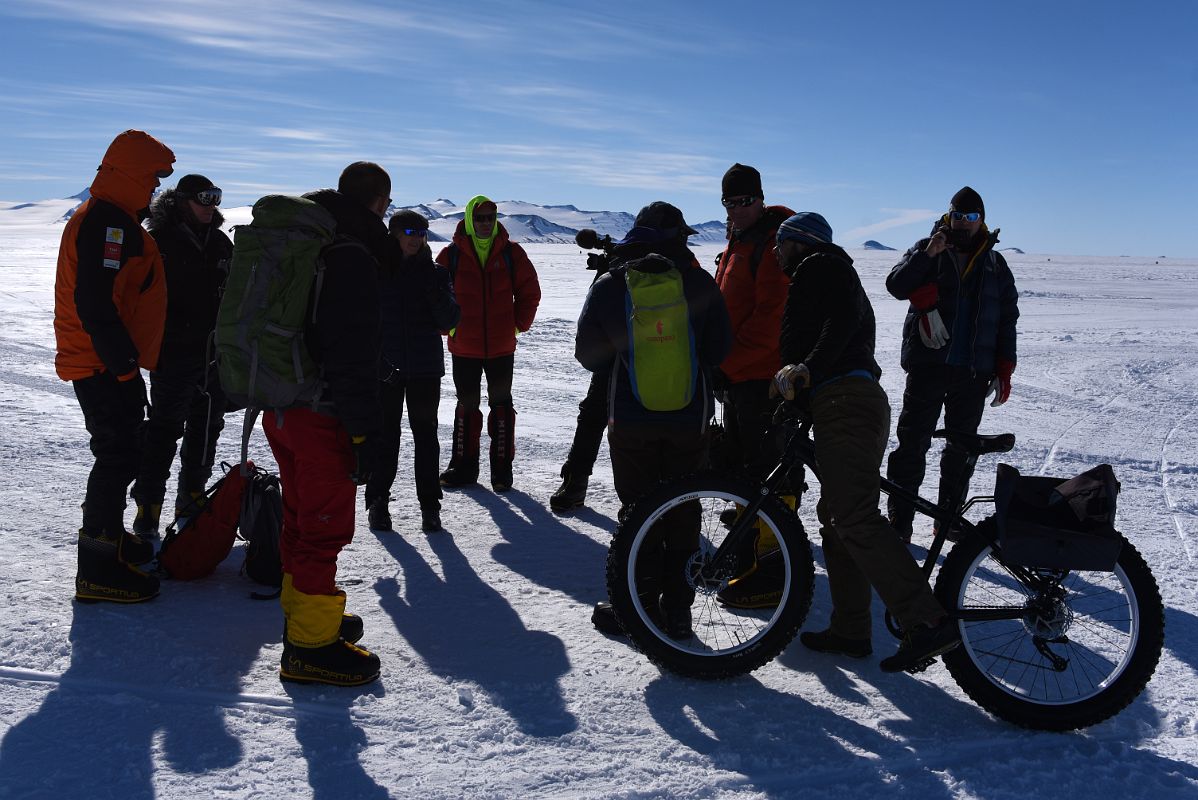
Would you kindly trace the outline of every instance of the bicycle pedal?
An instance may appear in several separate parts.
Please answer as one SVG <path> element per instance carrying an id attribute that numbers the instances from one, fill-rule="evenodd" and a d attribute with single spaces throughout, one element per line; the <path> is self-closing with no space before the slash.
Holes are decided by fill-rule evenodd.
<path id="1" fill-rule="evenodd" d="M 921 662 L 915 664 L 905 670 L 909 674 L 914 675 L 923 672 L 936 663 L 936 658 L 932 657 Z"/>

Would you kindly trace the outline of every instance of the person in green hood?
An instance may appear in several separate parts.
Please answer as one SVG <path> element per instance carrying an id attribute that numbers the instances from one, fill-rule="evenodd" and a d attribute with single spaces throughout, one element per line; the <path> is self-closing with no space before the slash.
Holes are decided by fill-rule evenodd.
<path id="1" fill-rule="evenodd" d="M 486 374 L 489 415 L 491 485 L 497 493 L 511 489 L 515 444 L 515 416 L 512 389 L 517 335 L 531 328 L 541 296 L 537 273 L 523 248 L 511 239 L 500 221 L 496 204 L 481 194 L 471 199 L 450 243 L 435 260 L 450 271 L 462 318 L 447 338 L 457 399 L 451 461 L 440 477 L 442 485 L 452 487 L 474 484 L 478 478 L 482 424 L 481 403 L 481 379 Z"/>

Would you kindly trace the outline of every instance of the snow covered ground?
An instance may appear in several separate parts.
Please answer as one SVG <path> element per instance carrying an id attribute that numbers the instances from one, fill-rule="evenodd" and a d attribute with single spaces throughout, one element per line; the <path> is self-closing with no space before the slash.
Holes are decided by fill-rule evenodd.
<path id="1" fill-rule="evenodd" d="M 281 619 L 277 604 L 249 599 L 253 585 L 239 575 L 240 549 L 209 580 L 164 583 L 160 599 L 140 606 L 75 605 L 71 599 L 80 500 L 91 456 L 72 389 L 53 374 L 53 287 L 58 226 L 6 217 L 0 235 L 0 541 L 0 798 L 728 797 L 844 797 L 1005 798 L 1094 796 L 1188 798 L 1198 797 L 1198 414 L 1198 261 L 1010 255 L 1021 293 L 1020 356 L 1011 403 L 986 413 L 984 431 L 1014 431 L 1020 443 L 1008 459 L 1024 473 L 1070 475 L 1098 462 L 1112 462 L 1123 485 L 1119 525 L 1152 565 L 1167 605 L 1166 651 L 1146 692 L 1119 717 L 1078 734 L 1032 734 L 996 721 L 971 703 L 938 666 L 918 677 L 882 674 L 876 662 L 893 648 L 878 616 L 873 658 L 851 662 L 809 653 L 797 643 L 756 674 L 721 683 L 701 683 L 661 673 L 623 642 L 600 635 L 588 623 L 591 604 L 604 596 L 604 558 L 617 507 L 604 448 L 585 510 L 562 518 L 546 510 L 588 377 L 572 359 L 572 327 L 592 274 L 573 245 L 529 245 L 546 298 L 517 355 L 518 456 L 515 489 L 501 497 L 481 488 L 446 493 L 443 534 L 420 534 L 414 490 L 401 476 L 392 507 L 400 533 L 372 534 L 360 517 L 355 542 L 342 554 L 340 575 L 352 610 L 365 617 L 366 643 L 383 657 L 383 679 L 365 691 L 286 686 L 277 681 Z M 852 251 L 878 316 L 883 385 L 896 405 L 901 395 L 898 330 L 905 305 L 886 296 L 882 280 L 898 253 Z M 824 626 L 830 606 L 822 572 L 807 627 Z M 443 448 L 449 437 L 453 384 L 445 380 L 441 410 Z M 237 444 L 232 417 L 218 456 L 235 459 Z M 980 467 L 974 490 L 989 491 L 992 462 Z M 265 441 L 256 434 L 251 456 L 269 462 Z M 410 475 L 410 450 L 404 445 L 399 475 Z M 707 266 L 718 248 L 703 246 L 699 260 Z M 810 499 L 802 516 L 815 529 Z"/>

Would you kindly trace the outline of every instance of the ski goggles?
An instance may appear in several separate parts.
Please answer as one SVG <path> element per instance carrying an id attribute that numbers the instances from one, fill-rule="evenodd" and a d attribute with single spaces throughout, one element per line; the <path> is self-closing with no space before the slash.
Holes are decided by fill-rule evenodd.
<path id="1" fill-rule="evenodd" d="M 724 198 L 720 201 L 725 209 L 750 207 L 758 198 L 754 196 L 741 196 L 743 197 Z"/>
<path id="2" fill-rule="evenodd" d="M 981 216 L 980 212 L 964 212 L 952 211 L 950 214 L 951 220 L 958 221 L 964 220 L 968 222 L 976 222 L 980 220 Z"/>
<path id="3" fill-rule="evenodd" d="M 399 231 L 405 235 L 416 237 L 426 237 L 428 234 L 428 228 L 404 228 Z"/>
<path id="4" fill-rule="evenodd" d="M 208 207 L 220 205 L 222 198 L 222 190 L 218 186 L 196 192 L 190 198 L 199 205 Z"/>

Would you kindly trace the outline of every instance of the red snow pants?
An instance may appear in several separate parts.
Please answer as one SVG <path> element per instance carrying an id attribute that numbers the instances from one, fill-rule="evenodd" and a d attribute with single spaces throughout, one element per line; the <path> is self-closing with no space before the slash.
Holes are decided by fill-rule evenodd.
<path id="1" fill-rule="evenodd" d="M 337 418 L 304 408 L 293 408 L 278 412 L 267 410 L 263 416 L 263 428 L 279 468 L 284 513 L 280 541 L 283 571 L 291 575 L 295 589 L 308 595 L 328 595 L 338 592 L 335 584 L 338 554 L 352 539 L 354 533 L 356 486 L 350 477 L 354 464 L 348 433 Z"/>

